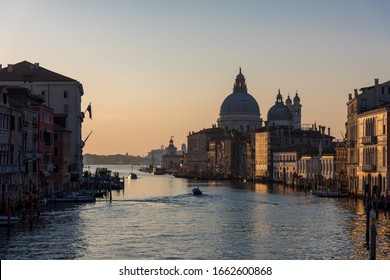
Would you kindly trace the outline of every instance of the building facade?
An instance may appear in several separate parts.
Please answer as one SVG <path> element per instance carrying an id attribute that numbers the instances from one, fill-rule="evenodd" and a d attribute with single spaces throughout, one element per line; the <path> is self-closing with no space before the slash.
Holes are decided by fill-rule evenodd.
<path id="1" fill-rule="evenodd" d="M 66 114 L 66 129 L 72 132 L 70 147 L 71 153 L 69 161 L 70 163 L 69 169 L 73 175 L 74 180 L 78 180 L 82 173 L 82 150 L 83 144 L 81 130 L 84 115 L 81 109 L 81 99 L 84 93 L 82 84 L 73 79 L 41 67 L 38 63 L 33 64 L 27 61 L 25 61 L 15 64 L 10 64 L 4 68 L 0 67 L 0 84 L 24 87 L 30 90 L 32 94 L 40 96 L 44 98 L 44 105 L 54 109 L 55 114 Z"/>
<path id="2" fill-rule="evenodd" d="M 181 172 L 182 168 L 183 160 L 183 154 L 178 154 L 177 148 L 174 145 L 173 137 L 171 137 L 168 147 L 166 147 L 165 152 L 165 153 L 162 157 L 162 167 L 165 172 L 170 173 L 176 173 Z"/>
<path id="3" fill-rule="evenodd" d="M 0 157 L 1 163 L 0 167 L 1 205 L 1 210 L 4 211 L 8 206 L 8 197 L 10 197 L 12 207 L 21 203 L 30 194 L 34 195 L 35 200 L 39 195 L 41 190 L 38 181 L 40 153 L 38 147 L 38 112 L 33 109 L 31 105 L 38 101 L 30 94 L 28 90 L 20 87 L 0 86 L 2 96 L 0 110 Z"/>
<path id="4" fill-rule="evenodd" d="M 358 194 L 362 194 L 363 185 L 361 171 L 360 171 L 360 180 L 358 176 L 359 154 L 358 139 L 359 128 L 358 119 L 359 114 L 363 113 L 377 107 L 390 102 L 390 81 L 380 84 L 378 79 L 375 79 L 373 86 L 360 88 L 361 93 L 359 94 L 357 89 L 354 90 L 354 94 L 349 94 L 348 102 L 346 103 L 347 107 L 346 138 L 347 164 L 346 169 L 348 184 L 348 188 L 351 190 L 358 190 Z"/>
<path id="5" fill-rule="evenodd" d="M 390 143 L 388 135 L 389 133 L 390 105 L 386 104 L 365 112 L 358 115 L 357 120 L 358 127 L 357 142 L 358 159 L 357 168 L 357 192 L 363 195 L 365 190 L 372 194 L 375 186 L 379 187 L 379 192 L 387 194 L 389 190 L 389 174 L 390 170 L 389 161 L 389 155 L 388 148 Z"/>

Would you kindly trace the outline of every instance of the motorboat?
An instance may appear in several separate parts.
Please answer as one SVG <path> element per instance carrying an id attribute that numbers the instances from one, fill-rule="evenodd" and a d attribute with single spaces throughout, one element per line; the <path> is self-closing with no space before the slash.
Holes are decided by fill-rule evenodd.
<path id="1" fill-rule="evenodd" d="M 193 196 L 194 195 L 202 195 L 202 191 L 198 188 L 200 187 L 196 187 L 192 189 Z"/>
<path id="2" fill-rule="evenodd" d="M 128 176 L 128 178 L 133 179 L 137 179 L 138 178 L 136 173 L 131 172 Z"/>

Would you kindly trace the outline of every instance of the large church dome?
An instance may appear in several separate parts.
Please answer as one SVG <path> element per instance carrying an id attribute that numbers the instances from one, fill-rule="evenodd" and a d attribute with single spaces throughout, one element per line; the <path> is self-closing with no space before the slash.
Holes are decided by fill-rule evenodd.
<path id="1" fill-rule="evenodd" d="M 277 99 L 274 105 L 270 108 L 268 112 L 267 117 L 268 126 L 277 125 L 291 125 L 292 117 L 290 109 L 283 103 L 282 96 L 279 90 L 277 97 Z"/>
<path id="2" fill-rule="evenodd" d="M 260 115 L 260 110 L 257 101 L 248 93 L 233 93 L 226 97 L 222 104 L 220 109 L 220 113 L 221 115 L 232 114 L 255 114 Z"/>
<path id="3" fill-rule="evenodd" d="M 253 96 L 248 93 L 244 75 L 241 72 L 241 67 L 240 71 L 236 78 L 233 90 L 233 93 L 227 96 L 223 102 L 220 108 L 220 117 L 218 121 L 219 126 L 227 130 L 231 130 L 233 129 L 242 132 L 249 132 L 253 130 L 261 127 L 260 110 L 259 106 L 257 102 Z"/>

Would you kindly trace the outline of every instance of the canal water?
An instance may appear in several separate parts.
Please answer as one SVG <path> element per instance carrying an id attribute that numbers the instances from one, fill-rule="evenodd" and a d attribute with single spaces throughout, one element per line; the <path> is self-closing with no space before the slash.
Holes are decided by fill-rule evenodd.
<path id="1" fill-rule="evenodd" d="M 171 260 L 176 259 L 218 260 L 222 259 L 313 260 L 340 260 L 369 259 L 369 252 L 365 246 L 365 215 L 362 201 L 345 198 L 322 198 L 294 189 L 275 184 L 271 185 L 224 181 L 212 182 L 191 180 L 175 178 L 169 175 L 152 175 L 137 171 L 135 167 L 124 165 L 120 166 L 105 166 L 114 171 L 118 171 L 126 182 L 124 190 L 114 192 L 111 204 L 107 198 L 98 199 L 96 203 L 61 205 L 48 204 L 43 209 L 39 220 L 35 215 L 33 230 L 29 228 L 28 216 L 25 221 L 13 226 L 9 235 L 5 227 L 0 228 L 0 259 L 86 259 L 90 260 L 147 259 Z M 378 223 L 377 250 L 377 259 L 390 259 L 390 220 L 381 213 Z M 193 196 L 191 191 L 197 185 L 203 192 L 203 196 Z M 131 180 L 126 177 L 132 171 L 138 174 L 138 180 Z M 90 166 L 93 172 L 96 166 Z"/>

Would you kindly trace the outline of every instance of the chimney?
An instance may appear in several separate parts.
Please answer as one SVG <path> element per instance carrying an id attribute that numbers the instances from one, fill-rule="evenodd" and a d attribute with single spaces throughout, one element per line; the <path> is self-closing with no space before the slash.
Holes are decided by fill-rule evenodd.
<path id="1" fill-rule="evenodd" d="M 350 92 L 348 95 L 349 100 L 353 99 L 352 98 L 352 94 Z"/>
<path id="2" fill-rule="evenodd" d="M 2 69 L 2 64 L 0 64 L 0 72 Z"/>
<path id="3" fill-rule="evenodd" d="M 35 70 L 39 69 L 39 63 L 34 63 L 34 66 Z"/>
<path id="4" fill-rule="evenodd" d="M 356 89 L 354 89 L 354 96 L 357 97 L 358 95 L 358 90 Z"/>
<path id="5" fill-rule="evenodd" d="M 8 72 L 13 72 L 13 64 L 8 64 Z"/>
<path id="6" fill-rule="evenodd" d="M 328 134 L 330 137 L 331 133 L 330 135 L 330 130 L 331 130 L 329 126 L 328 130 Z"/>
<path id="7" fill-rule="evenodd" d="M 320 132 L 323 134 L 325 134 L 325 128 L 327 127 L 323 126 L 321 128 L 322 131 Z"/>
<path id="8" fill-rule="evenodd" d="M 378 86 L 379 84 L 379 79 L 377 77 L 375 80 L 375 86 Z"/>

